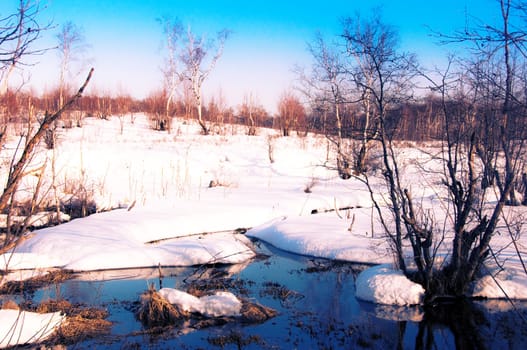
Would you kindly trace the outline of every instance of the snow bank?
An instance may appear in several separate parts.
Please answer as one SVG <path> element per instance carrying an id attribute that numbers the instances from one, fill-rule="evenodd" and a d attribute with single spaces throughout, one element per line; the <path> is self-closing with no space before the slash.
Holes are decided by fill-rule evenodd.
<path id="1" fill-rule="evenodd" d="M 490 275 L 482 277 L 474 283 L 472 295 L 476 297 L 494 298 L 527 299 L 527 277 L 524 273 L 524 275 L 515 276 L 515 278 L 503 279 L 507 277 L 498 276 L 494 278 Z"/>
<path id="2" fill-rule="evenodd" d="M 189 266 L 210 263 L 241 263 L 254 256 L 250 241 L 242 235 L 225 232 L 202 235 L 198 233 L 206 226 L 200 223 L 192 230 L 185 218 L 180 216 L 172 209 L 155 208 L 137 213 L 133 211 L 121 210 L 97 214 L 54 227 L 35 231 L 32 237 L 24 241 L 13 250 L 0 256 L 0 269 L 31 269 L 53 267 L 60 267 L 79 271 L 156 266 Z M 184 235 L 182 227 L 189 230 Z M 165 237 L 175 237 L 170 240 Z"/>
<path id="3" fill-rule="evenodd" d="M 195 312 L 209 317 L 232 316 L 239 316 L 241 311 L 242 303 L 235 295 L 229 292 L 221 291 L 217 292 L 213 295 L 204 296 L 200 298 L 179 290 L 170 288 L 163 288 L 159 290 L 159 294 L 170 303 L 178 306 L 183 310 L 189 312 Z"/>
<path id="4" fill-rule="evenodd" d="M 356 297 L 363 300 L 379 304 L 394 305 L 414 305 L 421 304 L 423 300 L 425 291 L 422 286 L 409 280 L 401 271 L 395 270 L 387 264 L 382 264 L 362 271 L 358 276 L 356 282 Z"/>
<path id="5" fill-rule="evenodd" d="M 334 213 L 319 214 L 302 217 L 283 217 L 254 228 L 248 231 L 247 235 L 267 242 L 283 250 L 299 254 L 323 258 L 363 263 L 386 263 L 393 261 L 385 238 L 371 238 L 371 209 L 360 208 L 351 210 L 350 218 L 340 218 Z"/>
<path id="6" fill-rule="evenodd" d="M 48 313 L 42 314 L 16 310 L 0 310 L 0 348 L 12 346 L 40 342 L 44 340 L 61 324 L 65 317 L 58 312 L 54 313 Z"/>

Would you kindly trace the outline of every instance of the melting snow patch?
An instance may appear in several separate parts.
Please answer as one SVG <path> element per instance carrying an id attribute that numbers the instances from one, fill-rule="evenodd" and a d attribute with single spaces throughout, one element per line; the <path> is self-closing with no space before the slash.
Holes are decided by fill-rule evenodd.
<path id="1" fill-rule="evenodd" d="M 242 305 L 241 301 L 233 294 L 229 292 L 217 292 L 213 295 L 204 296 L 200 298 L 179 290 L 170 288 L 161 288 L 158 293 L 170 303 L 178 306 L 183 310 L 189 312 L 196 312 L 209 317 L 232 316 L 239 316 Z"/>
<path id="2" fill-rule="evenodd" d="M 526 299 L 527 299 L 527 293 L 525 276 L 518 276 L 518 278 L 514 280 L 510 279 L 501 279 L 497 277 L 495 279 L 490 276 L 485 276 L 474 283 L 473 295 L 474 297 L 497 298 Z"/>
<path id="3" fill-rule="evenodd" d="M 394 305 L 414 305 L 422 303 L 425 291 L 422 286 L 409 280 L 401 271 L 395 270 L 389 265 L 379 265 L 362 271 L 357 278 L 356 283 L 356 297 L 363 300 L 379 304 Z"/>

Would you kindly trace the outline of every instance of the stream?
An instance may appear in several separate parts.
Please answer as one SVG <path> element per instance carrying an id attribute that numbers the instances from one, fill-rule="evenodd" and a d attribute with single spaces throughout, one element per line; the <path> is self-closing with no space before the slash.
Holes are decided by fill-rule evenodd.
<path id="1" fill-rule="evenodd" d="M 14 298 L 19 302 L 29 299 L 34 303 L 50 299 L 63 299 L 69 302 L 102 308 L 108 311 L 108 318 L 113 324 L 109 332 L 72 344 L 71 348 L 150 349 L 167 348 L 190 349 L 353 349 L 470 349 L 474 348 L 501 349 L 514 349 L 527 348 L 527 302 L 515 302 L 514 307 L 506 301 L 478 301 L 441 305 L 432 308 L 383 306 L 357 300 L 354 295 L 354 278 L 367 266 L 312 258 L 288 253 L 256 241 L 260 256 L 248 264 L 194 268 L 155 268 L 100 271 L 77 274 L 73 279 L 41 288 L 27 295 L 1 296 Z M 151 285 L 186 290 L 189 284 L 205 281 L 219 281 L 233 294 L 279 311 L 277 316 L 259 324 L 224 323 L 198 329 L 186 326 L 168 327 L 152 332 L 145 328 L 134 316 L 141 295 Z"/>

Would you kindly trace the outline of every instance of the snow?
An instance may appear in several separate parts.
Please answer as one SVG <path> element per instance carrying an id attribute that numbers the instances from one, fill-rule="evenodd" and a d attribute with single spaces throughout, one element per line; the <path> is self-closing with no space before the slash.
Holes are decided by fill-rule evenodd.
<path id="1" fill-rule="evenodd" d="M 45 313 L 41 314 L 37 313 L 8 309 L 0 311 L 0 348 L 17 345 L 35 343 L 45 340 L 61 323 L 66 318 L 58 312 L 54 313 Z"/>
<path id="2" fill-rule="evenodd" d="M 116 275 L 104 270 L 159 266 L 189 266 L 210 263 L 247 264 L 255 254 L 249 238 L 261 240 L 287 251 L 310 256 L 378 265 L 361 272 L 356 281 L 356 297 L 379 304 L 401 306 L 421 303 L 424 290 L 387 264 L 393 263 L 389 247 L 365 184 L 358 179 L 341 180 L 334 169 L 332 144 L 322 136 L 296 137 L 277 137 L 276 131 L 261 129 L 258 136 L 247 136 L 243 127 L 225 127 L 224 135 L 199 136 L 199 126 L 192 122 L 175 120 L 172 134 L 152 131 L 145 115 L 136 115 L 134 123 L 127 120 L 121 135 L 119 119 L 101 120 L 86 118 L 82 128 L 61 129 L 55 153 L 43 149 L 36 155 L 32 170 L 54 160 L 59 192 L 53 194 L 51 176 L 41 184 L 49 196 L 58 196 L 65 201 L 79 199 L 79 192 L 92 198 L 99 213 L 56 226 L 33 231 L 15 248 L 0 256 L 0 269 L 13 271 L 1 281 L 32 275 L 21 271 L 40 271 L 52 268 L 65 268 L 80 271 L 94 271 L 93 278 Z M 441 167 L 434 155 L 439 151 L 431 145 L 425 152 L 410 146 L 400 147 L 401 170 L 405 172 L 406 186 L 438 223 L 449 219 L 443 200 L 445 192 L 436 176 Z M 527 300 L 527 275 L 505 229 L 501 226 L 492 243 L 500 261 L 506 261 L 506 270 L 489 264 L 488 269 L 496 278 L 484 277 L 474 284 L 473 295 L 491 298 L 504 298 L 503 289 L 508 297 Z M 197 299 L 173 290 L 161 290 L 167 298 L 189 310 L 211 315 L 236 314 L 239 303 L 235 297 L 223 293 Z M 18 140 L 10 138 L 0 154 L 1 161 L 8 164 Z M 384 188 L 382 174 L 378 173 L 369 184 L 380 194 L 376 197 L 382 205 Z M 525 207 L 507 208 L 504 215 L 510 218 L 526 216 Z M 22 187 L 28 190 L 35 187 L 38 177 L 31 175 L 24 179 Z M 525 235 L 520 235 L 516 241 L 520 251 L 525 254 L 527 243 Z M 447 259 L 449 239 L 445 236 L 445 245 L 438 251 L 440 259 Z M 239 228 L 249 229 L 246 235 L 232 233 Z M 273 150 L 274 163 L 269 160 L 269 148 Z M 30 192 L 18 192 L 18 200 Z M 4 181 L 7 175 L 0 171 L 0 180 Z M 54 198 L 42 198 L 51 204 Z M 208 187 L 212 181 L 218 186 Z"/>
<path id="3" fill-rule="evenodd" d="M 392 266 L 383 264 L 368 269 L 359 274 L 356 281 L 356 297 L 366 301 L 389 305 L 412 305 L 421 304 L 423 300 L 425 291 L 422 286 L 409 280 L 400 270 L 394 270 Z"/>
<path id="4" fill-rule="evenodd" d="M 0 263 L 0 269 L 20 269 L 54 267 L 61 267 L 81 271 L 90 270 L 156 266 L 160 265 L 173 266 L 186 266 L 210 263 L 235 263 L 242 262 L 254 256 L 247 239 L 241 235 L 233 235 L 225 232 L 203 235 L 198 235 L 207 225 L 198 225 L 198 232 L 189 231 L 187 235 L 183 235 L 181 231 L 177 229 L 178 225 L 185 229 L 185 221 L 193 218 L 177 216 L 173 210 L 163 210 L 159 207 L 156 211 L 139 210 L 135 211 L 119 210 L 96 214 L 80 220 L 76 220 L 57 226 L 36 231 L 34 236 L 21 243 L 12 253 L 4 255 Z M 165 240 L 153 243 L 147 243 L 161 239 Z"/>
<path id="5" fill-rule="evenodd" d="M 391 262 L 392 258 L 386 240 L 381 237 L 371 237 L 371 229 L 368 224 L 371 213 L 371 209 L 358 208 L 351 211 L 355 218 L 355 222 L 350 219 L 340 218 L 334 213 L 319 214 L 303 217 L 282 217 L 259 226 L 248 231 L 247 235 L 267 242 L 273 245 L 294 253 L 336 260 L 351 261 L 361 263 L 384 263 Z M 349 228 L 353 222 L 353 227 Z M 380 231 L 379 226 L 376 231 Z"/>
<path id="6" fill-rule="evenodd" d="M 170 288 L 163 288 L 159 290 L 159 294 L 170 303 L 179 306 L 184 311 L 201 314 L 208 317 L 233 316 L 239 316 L 242 305 L 241 301 L 232 293 L 224 291 L 219 291 L 212 295 L 203 296 L 199 298 L 179 290 Z"/>
<path id="7" fill-rule="evenodd" d="M 519 275 L 514 274 L 514 279 L 510 275 L 502 274 L 498 277 L 493 277 L 489 275 L 483 277 L 475 281 L 472 294 L 474 297 L 513 299 L 526 299 L 527 274 L 524 273 Z"/>

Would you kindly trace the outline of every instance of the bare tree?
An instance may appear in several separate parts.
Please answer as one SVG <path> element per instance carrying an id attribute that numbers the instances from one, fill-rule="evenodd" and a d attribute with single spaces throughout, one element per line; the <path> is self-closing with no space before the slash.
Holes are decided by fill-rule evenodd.
<path id="1" fill-rule="evenodd" d="M 238 118 L 240 122 L 247 126 L 247 135 L 253 136 L 257 134 L 257 127 L 262 125 L 265 120 L 269 118 L 268 112 L 265 109 L 260 103 L 257 97 L 251 92 L 243 96 L 242 104 L 237 107 Z"/>
<path id="2" fill-rule="evenodd" d="M 398 39 L 396 31 L 390 26 L 383 23 L 379 15 L 375 14 L 371 20 L 362 20 L 358 14 L 355 18 L 349 18 L 344 21 L 344 32 L 343 37 L 346 41 L 347 53 L 356 60 L 356 65 L 349 68 L 354 82 L 364 98 L 375 124 L 375 136 L 382 148 L 384 174 L 387 184 L 390 204 L 395 226 L 392 230 L 383 219 L 382 222 L 393 247 L 398 265 L 401 270 L 406 272 L 406 265 L 403 252 L 404 222 L 405 211 L 408 207 L 406 203 L 407 196 L 400 185 L 400 174 L 392 142 L 393 133 L 388 128 L 386 122 L 389 108 L 396 104 L 403 98 L 407 97 L 410 81 L 413 76 L 412 71 L 414 60 L 413 55 L 397 52 Z M 376 206 L 382 216 L 380 208 Z"/>
<path id="3" fill-rule="evenodd" d="M 72 22 L 68 21 L 62 26 L 60 31 L 56 36 L 58 44 L 57 48 L 60 59 L 59 92 L 59 109 L 63 105 L 67 88 L 67 76 L 71 69 L 71 64 L 80 58 L 79 56 L 84 52 L 87 46 L 81 29 Z"/>
<path id="4" fill-rule="evenodd" d="M 326 130 L 326 136 L 336 145 L 337 151 L 337 168 L 341 178 L 348 179 L 350 175 L 348 155 L 342 150 L 343 129 L 342 110 L 344 104 L 351 103 L 350 98 L 350 80 L 345 67 L 344 60 L 345 58 L 339 50 L 339 44 L 328 45 L 320 33 L 317 33 L 316 37 L 308 47 L 310 53 L 313 59 L 313 63 L 309 73 L 299 70 L 301 90 L 310 101 L 312 105 L 322 109 L 327 119 L 327 113 L 331 114 L 335 121 L 335 128 L 330 130 Z"/>
<path id="5" fill-rule="evenodd" d="M 239 114 L 243 116 L 243 117 L 247 119 L 248 128 L 247 133 L 250 137 L 256 135 L 256 127 L 255 116 L 256 118 L 255 109 L 255 98 L 252 92 L 248 93 L 250 94 L 245 94 L 243 98 L 243 102 L 239 109 Z"/>
<path id="6" fill-rule="evenodd" d="M 472 90 L 477 96 L 475 106 L 471 109 L 479 109 L 481 114 L 490 113 L 491 123 L 485 117 L 480 125 L 476 125 L 470 137 L 466 159 L 468 172 L 463 179 L 460 175 L 456 155 L 449 146 L 449 157 L 447 163 L 449 188 L 455 212 L 455 222 L 452 258 L 447 269 L 450 291 L 456 294 L 462 294 L 480 270 L 489 254 L 491 240 L 495 233 L 504 208 L 507 203 L 515 204 L 514 193 L 515 184 L 521 180 L 521 172 L 524 168 L 527 135 L 525 115 L 526 109 L 524 88 L 526 84 L 519 70 L 526 63 L 525 30 L 513 30 L 512 20 L 513 10 L 519 8 L 523 2 L 515 2 L 511 0 L 498 0 L 501 23 L 495 25 L 488 23 L 465 29 L 450 36 L 442 36 L 449 42 L 467 42 L 473 45 L 476 60 L 465 64 L 462 68 L 469 73 Z M 490 180 L 485 174 L 491 168 L 501 193 L 491 209 L 483 210 L 476 206 L 481 199 L 477 197 L 477 187 L 486 188 L 490 184 L 482 182 Z M 478 173 L 474 158 L 478 152 L 478 148 L 486 148 L 488 153 L 480 158 L 484 164 L 482 174 Z M 447 109 L 445 117 L 450 114 Z"/>
<path id="7" fill-rule="evenodd" d="M 180 59 L 184 66 L 184 68 L 180 74 L 182 80 L 189 82 L 190 88 L 193 94 L 195 104 L 198 116 L 198 121 L 204 134 L 209 134 L 209 129 L 203 119 L 202 112 L 202 106 L 203 102 L 202 89 L 203 84 L 210 74 L 223 52 L 224 44 L 230 33 L 228 30 L 223 30 L 217 33 L 215 40 L 209 41 L 203 36 L 197 35 L 188 27 L 185 38 L 185 45 L 180 54 Z"/>
<path id="8" fill-rule="evenodd" d="M 153 130 L 164 131 L 169 130 L 171 126 L 172 117 L 167 117 L 166 110 L 167 93 L 166 90 L 162 90 L 155 92 L 151 93 L 144 101 L 144 108 L 152 124 Z M 169 113 L 172 115 L 172 112 Z"/>
<path id="9" fill-rule="evenodd" d="M 127 113 L 133 113 L 131 112 L 133 101 L 129 94 L 122 89 L 114 99 L 115 101 L 115 106 L 114 111 L 117 115 L 120 125 L 120 134 L 122 135 L 124 131 L 125 117 Z"/>
<path id="10" fill-rule="evenodd" d="M 281 130 L 283 136 L 289 136 L 292 130 L 298 130 L 299 125 L 305 122 L 305 110 L 302 104 L 298 98 L 293 93 L 289 91 L 285 91 L 282 95 L 279 101 L 278 106 L 278 118 L 279 126 Z"/>
<path id="11" fill-rule="evenodd" d="M 394 28 L 382 22 L 379 11 L 375 12 L 371 19 L 363 19 L 358 14 L 343 21 L 344 29 L 342 36 L 345 41 L 346 52 L 350 60 L 347 63 L 347 70 L 352 82 L 356 87 L 364 115 L 364 124 L 362 128 L 361 145 L 355 164 L 355 168 L 358 173 L 363 173 L 365 169 L 365 161 L 369 146 L 371 140 L 378 138 L 382 139 L 393 135 L 379 135 L 379 129 L 385 121 L 389 110 L 399 105 L 402 100 L 407 100 L 414 74 L 412 68 L 415 64 L 415 57 L 408 53 L 397 53 L 398 36 Z"/>
<path id="12" fill-rule="evenodd" d="M 525 58 L 522 52 L 524 35 L 512 35 L 509 26 L 511 1 L 499 0 L 502 22 L 500 26 L 485 24 L 475 29 L 467 28 L 451 36 L 442 36 L 449 41 L 474 43 L 474 52 L 477 58 L 455 67 L 453 59 L 438 81 L 429 78 L 432 90 L 441 102 L 440 116 L 443 124 L 443 153 L 441 158 L 445 171 L 440 177 L 448 192 L 446 208 L 453 208 L 446 214 L 452 220 L 437 224 L 414 199 L 410 190 L 403 185 L 404 181 L 393 142 L 397 125 L 391 125 L 388 112 L 391 105 L 396 105 L 404 95 L 416 66 L 411 57 L 397 52 L 394 32 L 377 20 L 360 25 L 360 30 L 346 36 L 349 43 L 348 52 L 353 52 L 360 60 L 362 69 L 356 71 L 356 84 L 371 95 L 376 125 L 377 140 L 382 150 L 383 174 L 386 181 L 389 211 L 391 215 L 387 217 L 383 207 L 372 197 L 393 248 L 399 268 L 410 276 L 403 254 L 403 241 L 409 241 L 417 273 L 411 275 L 426 288 L 428 302 L 440 295 L 463 296 L 489 256 L 491 239 L 495 234 L 505 206 L 509 200 L 522 167 L 526 141 L 524 84 L 516 79 L 522 75 L 514 68 L 523 66 L 520 61 Z M 492 162 L 490 166 L 500 189 L 498 200 L 490 203 L 486 200 L 485 167 L 477 165 L 478 147 L 487 147 L 491 148 L 487 156 Z M 452 238 L 452 248 L 448 263 L 437 266 L 434 261 L 437 250 L 447 236 Z M 489 118 L 478 119 L 477 115 L 489 113 Z M 369 187 L 368 177 L 364 180 Z M 436 238 L 437 232 L 444 233 Z M 488 124 L 491 117 L 493 125 Z"/>
<path id="13" fill-rule="evenodd" d="M 163 30 L 165 37 L 165 43 L 167 55 L 163 69 L 162 69 L 165 81 L 166 98 L 165 111 L 165 116 L 166 120 L 170 119 L 174 116 L 172 114 L 174 110 L 172 107 L 179 85 L 180 86 L 182 78 L 181 72 L 179 69 L 179 53 L 183 32 L 183 28 L 181 24 L 178 20 L 172 20 L 168 18 L 164 18 L 161 22 L 163 26 Z M 171 128 L 166 128 L 169 133 Z"/>
<path id="14" fill-rule="evenodd" d="M 167 114 L 173 110 L 171 106 L 177 91 L 178 87 L 182 87 L 184 94 L 191 93 L 194 106 L 197 110 L 198 121 L 204 134 L 208 134 L 209 130 L 203 118 L 203 103 L 202 88 L 203 84 L 210 74 L 223 52 L 224 44 L 230 33 L 227 29 L 218 32 L 215 40 L 207 40 L 205 36 L 201 36 L 194 33 L 189 26 L 185 33 L 179 20 L 172 20 L 168 18 L 164 18 L 161 22 L 165 38 L 165 44 L 167 51 L 166 61 L 163 70 L 165 80 L 166 100 L 166 118 L 172 117 Z M 187 115 L 191 111 L 187 111 Z"/>
<path id="15" fill-rule="evenodd" d="M 18 8 L 16 12 L 0 19 L 0 95 L 7 91 L 9 79 L 16 68 L 22 66 L 29 64 L 26 59 L 32 56 L 42 54 L 46 49 L 36 48 L 35 43 L 41 36 L 44 31 L 50 29 L 51 24 L 43 25 L 38 21 L 38 17 L 41 11 L 37 1 L 29 0 L 19 0 Z"/>

